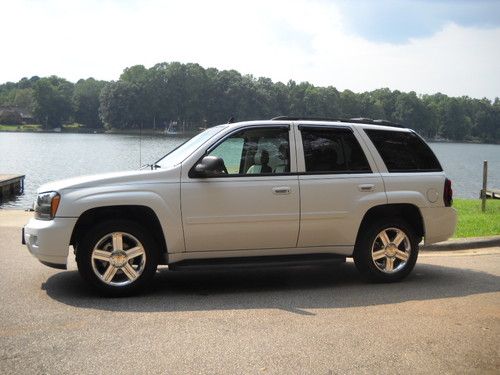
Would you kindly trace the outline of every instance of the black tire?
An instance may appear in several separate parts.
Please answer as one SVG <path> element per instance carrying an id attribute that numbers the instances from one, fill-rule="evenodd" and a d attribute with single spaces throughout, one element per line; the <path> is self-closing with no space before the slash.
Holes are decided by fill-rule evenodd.
<path id="1" fill-rule="evenodd" d="M 79 241 L 76 254 L 76 260 L 80 276 L 102 295 L 119 297 L 135 294 L 143 289 L 152 279 L 156 271 L 159 260 L 158 246 L 146 229 L 136 222 L 127 220 L 115 220 L 99 223 L 92 227 Z M 97 253 L 93 249 L 98 245 L 105 252 L 109 252 L 109 260 L 95 259 Z M 139 253 L 129 260 L 127 252 L 133 248 Z M 113 232 L 118 239 L 116 244 L 121 243 L 121 248 L 125 254 L 119 253 L 120 245 L 116 251 Z M 114 269 L 109 274 L 113 273 L 110 280 L 104 281 L 108 267 Z M 115 265 L 120 262 L 116 268 Z"/>
<path id="2" fill-rule="evenodd" d="M 359 236 L 354 252 L 354 261 L 357 268 L 365 279 L 374 282 L 394 282 L 399 281 L 404 278 L 411 272 L 415 265 L 418 257 L 418 247 L 419 239 L 414 230 L 407 222 L 400 218 L 393 218 L 370 223 L 362 229 L 363 231 Z M 396 239 L 399 230 L 407 237 L 397 246 L 391 241 Z M 390 241 L 388 246 L 384 246 L 382 238 L 378 236 L 384 231 Z M 407 259 L 404 260 L 403 252 L 407 254 Z M 374 259 L 382 256 L 382 258 Z"/>

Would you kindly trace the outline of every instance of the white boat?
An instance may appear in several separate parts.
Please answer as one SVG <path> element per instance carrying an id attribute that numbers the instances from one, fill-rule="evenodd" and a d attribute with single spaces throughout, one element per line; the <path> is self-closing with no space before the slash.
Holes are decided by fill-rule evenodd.
<path id="1" fill-rule="evenodd" d="M 179 130 L 178 125 L 176 121 L 171 121 L 169 125 L 166 128 L 164 132 L 165 134 L 170 135 L 176 135 L 181 134 L 183 133 Z"/>

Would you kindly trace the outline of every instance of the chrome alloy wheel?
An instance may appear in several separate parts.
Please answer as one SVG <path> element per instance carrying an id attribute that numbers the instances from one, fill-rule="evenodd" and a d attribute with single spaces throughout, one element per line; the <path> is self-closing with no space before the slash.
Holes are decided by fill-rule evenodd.
<path id="1" fill-rule="evenodd" d="M 411 243 L 409 238 L 402 229 L 394 228 L 386 228 L 379 233 L 372 244 L 371 253 L 373 262 L 379 270 L 385 273 L 394 273 L 404 268 L 408 261 L 411 251 Z"/>
<path id="2" fill-rule="evenodd" d="M 107 285 L 116 286 L 125 286 L 137 280 L 143 272 L 146 264 L 146 253 L 142 244 L 137 238 L 130 234 L 123 232 L 114 232 L 106 235 L 99 240 L 92 250 L 91 257 L 92 268 L 97 277 Z"/>

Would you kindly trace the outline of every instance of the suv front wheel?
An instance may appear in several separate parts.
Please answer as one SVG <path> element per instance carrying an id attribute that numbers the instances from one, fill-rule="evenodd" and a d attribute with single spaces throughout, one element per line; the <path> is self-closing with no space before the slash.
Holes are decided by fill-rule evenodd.
<path id="1" fill-rule="evenodd" d="M 138 291 L 148 283 L 154 275 L 158 264 L 158 252 L 156 244 L 144 228 L 136 222 L 124 220 L 119 220 L 100 223 L 90 229 L 78 243 L 76 258 L 78 269 L 82 277 L 104 295 L 118 296 L 129 295 Z"/>
<path id="2" fill-rule="evenodd" d="M 394 218 L 396 219 L 386 220 L 373 223 L 367 227 L 367 230 L 361 233 L 354 254 L 355 265 L 364 277 L 372 281 L 383 282 L 388 282 L 399 281 L 408 275 L 414 267 L 418 256 L 418 242 L 417 237 L 412 227 L 403 220 Z"/>

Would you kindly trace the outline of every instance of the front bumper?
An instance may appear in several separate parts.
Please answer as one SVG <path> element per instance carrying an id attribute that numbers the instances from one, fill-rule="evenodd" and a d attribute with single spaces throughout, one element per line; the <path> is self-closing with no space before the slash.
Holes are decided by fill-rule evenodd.
<path id="1" fill-rule="evenodd" d="M 56 218 L 48 221 L 32 218 L 23 229 L 23 242 L 28 248 L 31 254 L 44 264 L 56 268 L 66 268 L 70 240 L 72 232 L 78 218 Z"/>

